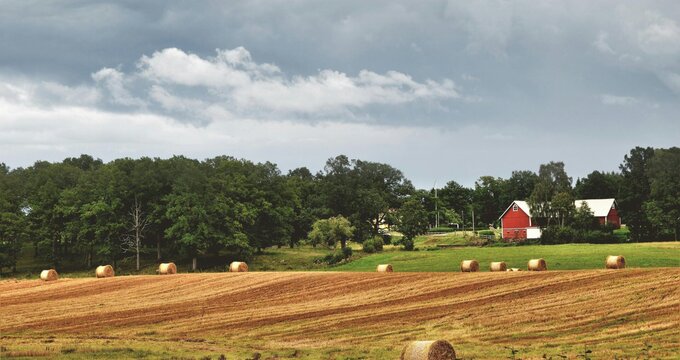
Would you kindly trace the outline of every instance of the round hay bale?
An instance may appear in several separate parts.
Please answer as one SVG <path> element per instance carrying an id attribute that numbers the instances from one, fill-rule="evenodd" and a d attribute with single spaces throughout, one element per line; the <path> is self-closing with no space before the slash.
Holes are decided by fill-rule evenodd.
<path id="1" fill-rule="evenodd" d="M 510 272 L 517 272 L 522 270 L 518 268 L 517 268 L 509 268 L 505 271 Z"/>
<path id="2" fill-rule="evenodd" d="M 99 278 L 114 277 L 115 273 L 113 267 L 110 265 L 104 265 L 102 266 L 98 266 L 96 269 L 96 277 Z"/>
<path id="3" fill-rule="evenodd" d="M 460 265 L 460 268 L 461 272 L 477 272 L 479 269 L 479 263 L 475 260 L 463 260 Z"/>
<path id="4" fill-rule="evenodd" d="M 413 341 L 405 347 L 401 354 L 400 360 L 456 360 L 456 355 L 454 349 L 450 343 L 444 340 L 439 340 L 435 341 Z"/>
<path id="5" fill-rule="evenodd" d="M 58 280 L 59 277 L 57 271 L 54 269 L 50 269 L 46 270 L 43 270 L 40 275 L 40 279 L 44 281 L 53 281 Z"/>
<path id="6" fill-rule="evenodd" d="M 381 264 L 377 266 L 377 272 L 393 272 L 393 268 L 391 264 Z"/>
<path id="7" fill-rule="evenodd" d="M 621 269 L 625 268 L 626 264 L 625 259 L 623 256 L 613 256 L 611 255 L 606 258 L 606 269 Z"/>
<path id="8" fill-rule="evenodd" d="M 504 262 L 491 262 L 490 265 L 490 271 L 495 272 L 502 271 L 506 271 L 507 269 L 507 264 Z"/>
<path id="9" fill-rule="evenodd" d="M 246 263 L 244 262 L 232 262 L 229 267 L 229 272 L 246 272 L 248 271 L 248 267 Z"/>
<path id="10" fill-rule="evenodd" d="M 176 265 L 172 262 L 170 263 L 162 263 L 160 264 L 158 269 L 158 273 L 162 275 L 168 275 L 175 274 L 177 273 L 177 269 Z"/>
<path id="11" fill-rule="evenodd" d="M 545 260 L 541 258 L 539 259 L 532 259 L 528 262 L 528 266 L 527 267 L 529 271 L 546 271 L 547 269 L 547 265 Z"/>

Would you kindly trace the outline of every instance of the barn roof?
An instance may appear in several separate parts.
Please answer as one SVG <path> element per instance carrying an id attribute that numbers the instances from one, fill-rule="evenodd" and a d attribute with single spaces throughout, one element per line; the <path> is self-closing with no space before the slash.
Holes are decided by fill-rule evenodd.
<path id="1" fill-rule="evenodd" d="M 593 216 L 598 217 L 606 217 L 609 213 L 610 209 L 615 205 L 615 199 L 612 198 L 608 199 L 581 199 L 575 201 L 575 206 L 578 210 L 582 205 L 583 202 L 585 202 L 593 213 Z"/>
<path id="2" fill-rule="evenodd" d="M 512 206 L 513 204 L 517 204 L 520 209 L 524 212 L 530 217 L 532 217 L 530 210 L 530 207 L 526 201 L 516 200 L 510 204 L 510 206 L 500 215 L 499 219 L 503 217 L 508 211 Z"/>

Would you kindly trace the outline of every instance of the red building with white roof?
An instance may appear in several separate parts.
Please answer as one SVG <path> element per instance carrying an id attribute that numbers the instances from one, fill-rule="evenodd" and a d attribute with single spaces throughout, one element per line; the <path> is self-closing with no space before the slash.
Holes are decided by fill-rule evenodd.
<path id="1" fill-rule="evenodd" d="M 526 201 L 514 200 L 500 217 L 502 230 L 503 239 L 533 239 L 540 238 L 541 233 L 541 229 L 536 219 L 532 217 L 530 207 Z M 620 227 L 621 223 L 617 210 L 617 205 L 615 199 L 583 199 L 575 201 L 575 206 L 578 210 L 585 202 L 593 214 L 599 221 L 601 225 L 609 224 L 613 224 L 616 228 Z"/>

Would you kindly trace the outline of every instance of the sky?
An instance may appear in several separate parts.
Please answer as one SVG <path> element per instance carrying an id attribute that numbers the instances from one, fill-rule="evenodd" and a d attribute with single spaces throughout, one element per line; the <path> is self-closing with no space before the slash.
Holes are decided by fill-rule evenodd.
<path id="1" fill-rule="evenodd" d="M 106 161 L 122 157 L 169 157 L 177 154 L 199 159 L 223 155 L 276 163 L 283 172 L 302 166 L 321 171 L 326 160 L 340 154 L 359 159 L 387 163 L 399 169 L 420 189 L 454 180 L 469 187 L 484 174 L 508 178 L 513 170 L 538 170 L 539 164 L 561 160 L 574 180 L 595 170 L 616 171 L 624 156 L 635 146 L 671 147 L 680 145 L 680 1 L 665 1 L 392 1 L 116 1 L 74 1 L 4 0 L 0 2 L 0 161 L 14 168 L 29 166 L 38 160 L 58 161 L 85 153 Z"/>

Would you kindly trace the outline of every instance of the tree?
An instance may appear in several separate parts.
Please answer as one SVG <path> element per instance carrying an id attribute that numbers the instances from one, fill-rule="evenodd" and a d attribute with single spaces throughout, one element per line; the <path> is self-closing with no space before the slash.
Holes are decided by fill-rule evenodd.
<path id="1" fill-rule="evenodd" d="M 475 188 L 473 194 L 473 203 L 476 211 L 476 216 L 486 225 L 494 223 L 508 204 L 501 201 L 505 185 L 505 181 L 500 178 L 495 178 L 491 176 L 481 176 L 475 183 Z"/>
<path id="2" fill-rule="evenodd" d="M 551 219 L 556 215 L 550 203 L 557 193 L 571 193 L 571 178 L 567 176 L 563 162 L 551 162 L 549 163 L 540 165 L 537 182 L 529 199 L 529 204 L 531 208 L 532 215 L 537 218 L 545 219 L 549 226 Z"/>
<path id="3" fill-rule="evenodd" d="M 574 229 L 582 232 L 584 231 L 593 230 L 597 228 L 599 224 L 592 211 L 586 202 L 582 202 L 575 212 L 573 219 L 573 225 Z"/>
<path id="4" fill-rule="evenodd" d="M 461 213 L 463 211 L 467 211 L 468 207 L 472 202 L 473 190 L 466 188 L 454 181 L 449 181 L 444 188 L 439 190 L 438 196 L 444 208 L 449 209 L 457 213 Z"/>
<path id="5" fill-rule="evenodd" d="M 652 241 L 656 236 L 652 230 L 652 226 L 643 209 L 643 204 L 650 199 L 651 193 L 650 180 L 648 176 L 649 163 L 650 163 L 655 154 L 654 149 L 650 148 L 635 147 L 630 153 L 624 156 L 624 161 L 620 166 L 621 171 L 623 178 L 622 195 L 620 203 L 621 216 L 631 232 L 631 238 L 635 241 Z"/>
<path id="6" fill-rule="evenodd" d="M 577 179 L 574 189 L 575 196 L 580 199 L 592 199 L 615 198 L 619 198 L 620 188 L 621 188 L 623 179 L 621 175 L 613 172 L 609 173 L 605 172 L 594 171 L 581 179 Z"/>
<path id="7" fill-rule="evenodd" d="M 513 171 L 511 177 L 504 182 L 504 190 L 501 195 L 501 202 L 504 206 L 508 206 L 513 200 L 525 200 L 530 197 L 538 180 L 538 176 L 535 172 L 524 170 L 526 171 Z"/>
<path id="8" fill-rule="evenodd" d="M 135 253 L 136 261 L 136 270 L 140 271 L 140 256 L 142 244 L 142 240 L 144 237 L 144 233 L 148 224 L 148 217 L 143 213 L 141 205 L 136 196 L 134 205 L 129 214 L 131 218 L 131 227 L 130 229 L 132 233 L 130 237 L 126 238 L 125 244 L 126 248 Z"/>
<path id="9" fill-rule="evenodd" d="M 419 199 L 412 197 L 404 202 L 402 206 L 398 211 L 398 217 L 399 221 L 398 226 L 399 231 L 404 235 L 403 243 L 406 250 L 413 250 L 414 246 L 414 238 L 418 235 L 425 233 L 428 228 L 428 214 Z"/>
<path id="10" fill-rule="evenodd" d="M 575 211 L 575 206 L 573 197 L 570 193 L 566 192 L 561 192 L 554 195 L 550 205 L 552 213 L 555 215 L 559 222 L 559 225 L 563 227 L 571 220 Z"/>
<path id="11" fill-rule="evenodd" d="M 347 240 L 351 237 L 354 230 L 349 221 L 342 216 L 327 218 L 318 220 L 312 225 L 312 230 L 309 234 L 310 243 L 315 247 L 318 244 L 325 244 L 330 247 L 335 247 L 338 242 L 342 243 L 340 248 L 345 249 Z"/>
<path id="12" fill-rule="evenodd" d="M 647 173 L 650 183 L 650 198 L 661 211 L 663 215 L 661 219 L 653 221 L 664 226 L 660 229 L 660 233 L 673 233 L 677 241 L 677 234 L 680 229 L 680 148 L 676 147 L 666 149 L 656 149 L 653 157 L 650 161 L 648 166 Z"/>

